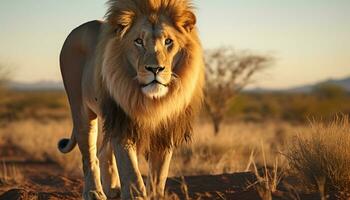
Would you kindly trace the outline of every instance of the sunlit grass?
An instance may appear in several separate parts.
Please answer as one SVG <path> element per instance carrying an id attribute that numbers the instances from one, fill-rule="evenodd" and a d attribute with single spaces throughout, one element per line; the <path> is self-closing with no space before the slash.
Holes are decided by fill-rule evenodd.
<path id="1" fill-rule="evenodd" d="M 295 138 L 291 144 L 291 147 L 287 155 L 290 165 L 296 174 L 305 181 L 306 185 L 311 189 L 319 191 L 323 196 L 328 195 L 332 198 L 346 199 L 350 197 L 350 130 L 349 117 L 341 117 L 329 124 L 319 123 L 313 122 L 308 130 L 302 132 Z"/>
<path id="2" fill-rule="evenodd" d="M 264 150 L 268 155 L 267 164 L 272 166 L 274 162 L 273 158 L 281 150 L 286 139 L 293 133 L 292 126 L 286 123 L 276 125 L 273 122 L 260 124 L 246 123 L 239 122 L 229 125 L 227 124 L 222 127 L 222 130 L 218 136 L 214 136 L 210 123 L 196 123 L 192 142 L 177 149 L 174 154 L 171 164 L 170 171 L 170 176 L 229 173 L 240 171 L 245 171 L 249 162 L 249 157 L 253 149 L 259 154 L 261 147 L 261 142 L 264 142 Z M 81 175 L 81 168 L 76 166 L 81 166 L 81 157 L 77 146 L 74 151 L 68 154 L 61 154 L 57 149 L 57 143 L 60 138 L 69 136 L 72 126 L 70 120 L 65 120 L 57 121 L 51 120 L 46 122 L 42 122 L 34 120 L 25 120 L 11 123 L 1 129 L 0 136 L 14 144 L 29 154 L 31 159 L 43 161 L 52 161 L 57 163 L 61 166 L 68 172 L 76 172 Z M 143 174 L 147 174 L 147 162 L 140 158 L 140 168 Z M 262 156 L 256 155 L 256 162 L 259 166 L 263 164 Z"/>

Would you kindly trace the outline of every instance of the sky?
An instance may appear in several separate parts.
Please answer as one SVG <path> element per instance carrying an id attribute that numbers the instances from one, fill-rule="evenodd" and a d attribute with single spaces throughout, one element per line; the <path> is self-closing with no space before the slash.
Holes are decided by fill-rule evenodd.
<path id="1" fill-rule="evenodd" d="M 194 3 L 197 9 L 198 28 L 204 49 L 211 49 L 223 46 L 248 51 L 254 53 L 273 56 L 275 60 L 273 65 L 255 78 L 254 87 L 281 89 L 307 84 L 330 78 L 342 78 L 350 75 L 350 0 L 215 0 L 195 0 Z M 60 50 L 66 37 L 72 29 L 87 21 L 103 18 L 106 8 L 105 1 L 97 0 L 14 0 L 8 1 L 0 0 L 0 64 L 7 66 L 12 70 L 12 80 L 24 82 L 49 81 L 61 81 L 58 59 Z"/>

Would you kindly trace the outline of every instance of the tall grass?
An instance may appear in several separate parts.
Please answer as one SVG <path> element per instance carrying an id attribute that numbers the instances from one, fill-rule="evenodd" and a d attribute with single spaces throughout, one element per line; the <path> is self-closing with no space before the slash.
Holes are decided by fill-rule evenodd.
<path id="1" fill-rule="evenodd" d="M 261 141 L 264 145 L 264 150 L 268 156 L 267 163 L 268 166 L 273 166 L 275 161 L 274 157 L 284 148 L 284 144 L 293 131 L 293 127 L 287 123 L 278 123 L 278 125 L 272 122 L 258 124 L 238 122 L 233 124 L 227 124 L 222 127 L 222 130 L 218 136 L 214 136 L 210 123 L 197 123 L 195 126 L 193 140 L 190 144 L 184 145 L 176 150 L 171 163 L 170 172 L 171 176 L 199 175 L 200 174 L 215 174 L 228 173 L 240 171 L 246 171 L 249 163 L 250 154 L 254 150 L 256 153 L 256 162 L 258 166 L 263 166 L 264 161 L 259 154 L 261 149 Z M 5 127 L 0 128 L 0 136 L 4 140 L 8 140 L 17 147 L 27 152 L 32 157 L 29 159 L 44 161 L 52 161 L 57 163 L 61 166 L 68 172 L 76 172 L 81 175 L 81 168 L 76 166 L 81 166 L 81 156 L 77 147 L 72 153 L 64 155 L 57 150 L 57 142 L 60 138 L 69 136 L 72 126 L 70 120 L 61 120 L 39 121 L 30 119 L 10 123 Z M 144 159 L 140 159 L 140 168 L 143 174 L 147 174 L 147 163 Z"/>
<path id="2" fill-rule="evenodd" d="M 333 199 L 344 199 L 350 197 L 350 126 L 348 117 L 340 117 L 330 124 L 312 122 L 312 123 L 308 132 L 301 132 L 293 141 L 287 155 L 291 168 L 302 178 L 309 188 L 313 190 L 318 190 L 324 196 L 328 196 Z"/>
<path id="3" fill-rule="evenodd" d="M 255 161 L 258 166 L 264 166 L 264 161 L 269 166 L 274 166 L 275 162 L 275 157 L 279 156 L 279 152 L 284 149 L 284 144 L 293 134 L 293 126 L 287 123 L 276 123 L 272 122 L 260 123 L 250 123 L 238 122 L 230 124 L 225 124 L 218 135 L 214 135 L 210 123 L 200 123 L 196 124 L 192 143 L 184 146 L 175 151 L 171 168 L 171 175 L 188 175 L 211 174 L 231 173 L 241 171 L 251 170 L 248 166 L 251 162 L 251 152 L 255 151 Z M 262 155 L 263 150 L 268 155 L 265 161 Z M 261 145 L 263 142 L 263 149 Z"/>
<path id="4" fill-rule="evenodd" d="M 64 155 L 58 151 L 57 146 L 57 142 L 61 138 L 66 137 L 70 134 L 71 128 L 71 124 L 69 120 L 60 121 L 52 120 L 45 122 L 29 119 L 31 120 L 19 121 L 10 123 L 5 127 L 0 128 L 0 137 L 2 137 L 4 141 L 7 141 L 16 146 L 13 148 L 18 148 L 26 152 L 30 157 L 25 159 L 40 161 L 55 162 L 59 164 L 65 171 L 70 173 L 75 172 L 80 173 L 80 169 L 79 167 L 81 162 L 81 158 L 77 147 L 71 154 Z"/>

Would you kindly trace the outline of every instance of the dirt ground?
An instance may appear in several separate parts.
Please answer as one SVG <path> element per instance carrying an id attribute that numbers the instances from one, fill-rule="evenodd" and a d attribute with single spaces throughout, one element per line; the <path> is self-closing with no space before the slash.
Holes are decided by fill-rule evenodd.
<path id="1" fill-rule="evenodd" d="M 44 162 L 32 161 L 28 155 L 24 152 L 10 144 L 0 144 L 0 158 L 7 167 L 13 166 L 23 174 L 23 180 L 16 184 L 0 183 L 0 200 L 31 200 L 35 199 L 42 200 L 57 200 L 61 199 L 74 200 L 81 199 L 81 195 L 83 182 L 82 178 L 78 176 L 74 177 L 66 174 L 56 163 L 48 161 Z M 200 199 L 207 200 L 216 199 L 220 200 L 225 199 L 251 200 L 262 199 L 254 187 L 246 187 L 257 180 L 255 174 L 248 172 L 241 173 L 214 175 L 189 176 L 181 178 L 177 177 L 170 177 L 167 182 L 167 190 L 168 194 L 176 194 L 179 199 Z M 273 199 L 292 199 L 283 189 L 273 194 Z M 299 199 L 320 199 L 313 195 L 301 195 Z"/>

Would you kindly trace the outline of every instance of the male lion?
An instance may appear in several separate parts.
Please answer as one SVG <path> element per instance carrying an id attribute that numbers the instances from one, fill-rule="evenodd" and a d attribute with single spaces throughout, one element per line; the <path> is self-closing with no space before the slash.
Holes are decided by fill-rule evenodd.
<path id="1" fill-rule="evenodd" d="M 62 139 L 58 145 L 60 152 L 69 153 L 77 143 L 82 154 L 84 177 L 84 183 L 83 199 L 106 199 L 106 195 L 110 197 L 115 197 L 120 189 L 122 199 L 138 198 L 142 199 L 148 196 L 162 196 L 163 194 L 173 148 L 190 137 L 192 131 L 191 124 L 194 113 L 201 103 L 204 78 L 204 67 L 202 55 L 202 50 L 195 26 L 196 20 L 190 0 L 108 0 L 109 8 L 106 15 L 106 21 L 92 21 L 84 24 L 72 31 L 64 43 L 60 57 L 60 65 L 65 87 L 69 100 L 73 121 L 73 131 L 70 139 Z M 149 163 L 149 172 L 146 188 L 138 168 L 137 156 L 138 152 L 145 153 Z M 97 157 L 97 117 L 103 120 L 104 141 Z"/>

